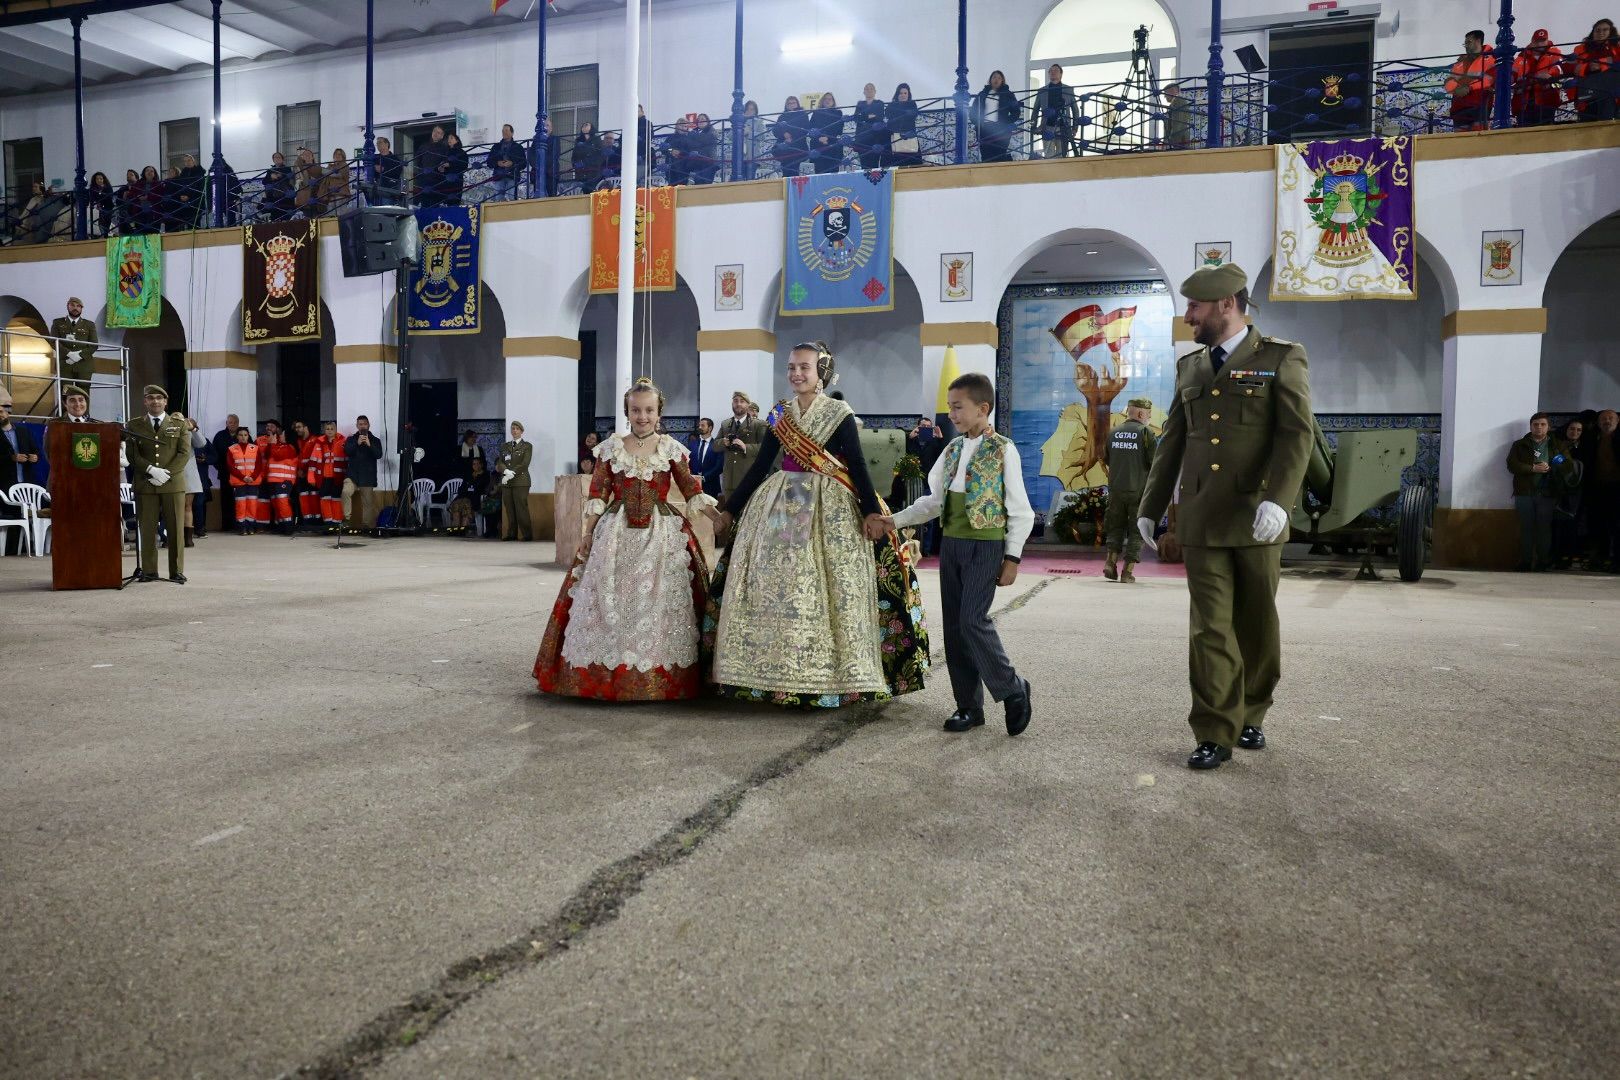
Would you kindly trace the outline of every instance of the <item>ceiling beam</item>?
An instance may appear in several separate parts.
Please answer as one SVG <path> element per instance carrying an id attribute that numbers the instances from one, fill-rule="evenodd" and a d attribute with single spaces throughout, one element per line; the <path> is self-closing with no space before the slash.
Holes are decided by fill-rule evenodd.
<path id="1" fill-rule="evenodd" d="M 226 26 L 266 42 L 274 49 L 291 53 L 309 46 L 328 43 L 324 39 L 319 38 L 298 26 L 290 25 L 279 18 L 282 8 L 279 0 L 232 0 L 222 19 Z M 211 17 L 211 0 L 179 0 L 177 6 L 207 18 Z"/>
<path id="2" fill-rule="evenodd" d="M 63 20 L 74 14 L 91 15 L 108 12 L 133 10 L 165 3 L 170 0 L 0 0 L 0 28 Z"/>
<path id="3" fill-rule="evenodd" d="M 57 24 L 33 24 L 0 30 L 0 40 L 21 40 L 68 57 L 71 72 L 72 40 L 71 32 L 64 23 L 61 30 Z M 96 67 L 104 70 L 104 74 L 118 73 L 132 75 L 151 71 L 153 65 L 122 52 L 85 41 L 81 45 L 81 53 L 87 68 Z M 103 75 L 93 76 L 87 71 L 86 79 Z"/>
<path id="4" fill-rule="evenodd" d="M 145 56 L 156 66 L 172 70 L 196 63 L 212 64 L 212 35 L 202 38 L 161 26 L 136 13 L 120 12 L 85 21 L 82 35 L 99 43 Z"/>
<path id="5" fill-rule="evenodd" d="M 213 28 L 211 16 L 203 16 L 176 5 L 168 5 L 128 16 L 141 19 L 208 44 L 211 56 Z M 247 34 L 230 26 L 229 20 L 221 16 L 221 46 L 223 58 L 241 57 L 250 59 L 282 48 L 273 42 Z"/>

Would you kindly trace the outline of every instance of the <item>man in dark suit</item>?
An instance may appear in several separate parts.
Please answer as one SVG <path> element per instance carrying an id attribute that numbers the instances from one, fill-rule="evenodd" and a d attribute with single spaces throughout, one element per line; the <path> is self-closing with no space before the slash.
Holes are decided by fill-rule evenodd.
<path id="1" fill-rule="evenodd" d="M 690 454 L 690 471 L 701 480 L 703 492 L 719 500 L 722 494 L 722 475 L 725 464 L 725 454 L 713 436 L 713 421 L 706 417 L 699 419 L 696 435 L 685 440 Z"/>

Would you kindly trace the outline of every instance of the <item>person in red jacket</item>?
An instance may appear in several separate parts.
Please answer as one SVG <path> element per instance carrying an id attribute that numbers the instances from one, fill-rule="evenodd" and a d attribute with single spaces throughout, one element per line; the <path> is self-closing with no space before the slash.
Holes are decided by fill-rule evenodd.
<path id="1" fill-rule="evenodd" d="M 1565 65 L 1574 82 L 1578 118 L 1583 121 L 1613 120 L 1617 113 L 1616 93 L 1613 85 L 1604 85 L 1608 80 L 1600 78 L 1620 67 L 1620 43 L 1616 37 L 1615 23 L 1608 19 L 1599 19 L 1593 26 L 1587 38 L 1574 48 L 1572 59 Z"/>
<path id="2" fill-rule="evenodd" d="M 1556 111 L 1562 102 L 1569 99 L 1569 93 L 1564 86 L 1565 60 L 1562 51 L 1552 44 L 1547 29 L 1537 29 L 1527 47 L 1516 56 L 1514 64 L 1512 107 L 1517 125 L 1522 127 L 1547 125 L 1555 122 Z"/>
<path id="3" fill-rule="evenodd" d="M 298 476 L 300 457 L 298 448 L 287 441 L 279 422 L 273 420 L 266 422 L 267 434 L 258 438 L 262 461 L 261 483 L 264 489 L 260 501 L 261 511 L 260 524 L 276 526 L 278 531 L 290 534 L 294 527 L 293 514 L 293 492 Z"/>
<path id="4" fill-rule="evenodd" d="M 333 420 L 324 423 L 322 480 L 320 486 L 320 508 L 328 533 L 336 533 L 344 521 L 342 495 L 343 483 L 347 475 L 346 441 Z"/>
<path id="5" fill-rule="evenodd" d="M 235 443 L 230 446 L 227 453 L 227 473 L 236 509 L 236 528 L 239 535 L 247 535 L 257 532 L 259 517 L 260 450 L 247 427 L 239 426 L 235 433 Z"/>
<path id="6" fill-rule="evenodd" d="M 1486 129 L 1491 113 L 1495 81 L 1495 59 L 1485 41 L 1484 31 L 1471 29 L 1465 36 L 1464 51 L 1453 64 L 1444 88 L 1450 99 L 1450 113 L 1455 131 L 1477 131 Z"/>
<path id="7" fill-rule="evenodd" d="M 299 526 L 305 529 L 319 528 L 321 520 L 321 489 L 326 443 L 322 437 L 314 434 L 302 420 L 293 422 L 293 430 L 300 457 L 297 491 Z"/>

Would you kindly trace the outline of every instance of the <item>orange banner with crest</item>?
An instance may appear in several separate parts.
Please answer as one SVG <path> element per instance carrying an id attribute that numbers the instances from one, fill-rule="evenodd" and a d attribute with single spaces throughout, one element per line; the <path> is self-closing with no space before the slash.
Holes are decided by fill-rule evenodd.
<path id="1" fill-rule="evenodd" d="M 676 187 L 637 188 L 636 263 L 634 287 L 637 291 L 673 291 L 676 287 L 675 250 Z M 616 292 L 619 284 L 619 238 L 621 191 L 614 189 L 591 193 L 591 219 L 592 253 L 589 292 L 595 294 Z"/>

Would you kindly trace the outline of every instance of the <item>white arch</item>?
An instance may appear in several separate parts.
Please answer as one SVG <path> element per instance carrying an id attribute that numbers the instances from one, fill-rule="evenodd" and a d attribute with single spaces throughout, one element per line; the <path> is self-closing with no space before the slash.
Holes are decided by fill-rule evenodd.
<path id="1" fill-rule="evenodd" d="M 1105 227 L 1090 228 L 1072 227 L 1055 233 L 1046 234 L 1028 241 L 1018 253 L 1005 261 L 994 277 L 989 279 L 990 288 L 986 290 L 985 296 L 991 299 L 996 306 L 1018 272 L 1035 257 L 1052 248 L 1098 239 L 1102 235 L 1126 245 L 1147 261 L 1147 265 L 1159 268 L 1157 276 L 1163 277 L 1163 268 L 1166 264 L 1158 254 L 1130 236 Z"/>
<path id="2" fill-rule="evenodd" d="M 1172 10 L 1159 0 L 1115 0 L 1108 4 L 1100 4 L 1093 0 L 1051 0 L 1034 25 L 1026 45 L 1024 66 L 1016 83 L 1022 85 L 1024 74 L 1038 62 L 1044 64 L 1054 61 L 1083 61 L 1088 55 L 1107 56 L 1129 52 L 1132 46 L 1130 34 L 1139 25 L 1148 25 L 1153 32 L 1167 26 L 1171 38 L 1168 44 L 1163 44 L 1163 37 L 1150 35 L 1149 46 L 1152 53 L 1172 52 L 1177 58 L 1179 74 L 1182 35 Z M 1055 20 L 1071 18 L 1107 21 L 1105 32 L 1119 30 L 1119 47 L 1082 52 L 1052 51 L 1051 37 L 1056 33 Z M 1048 35 L 1043 43 L 1043 33 Z"/>

